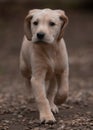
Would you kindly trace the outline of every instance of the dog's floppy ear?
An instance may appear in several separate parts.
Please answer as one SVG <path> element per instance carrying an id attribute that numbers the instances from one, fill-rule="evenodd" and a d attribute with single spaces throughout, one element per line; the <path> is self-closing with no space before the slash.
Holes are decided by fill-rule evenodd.
<path id="1" fill-rule="evenodd" d="M 60 40 L 63 36 L 64 30 L 68 23 L 68 18 L 63 10 L 57 10 L 59 14 L 59 17 L 62 22 L 62 23 L 59 35 L 58 40 Z"/>
<path id="2" fill-rule="evenodd" d="M 25 19 L 24 24 L 24 28 L 25 34 L 28 40 L 31 41 L 32 36 L 31 29 L 31 20 L 34 15 L 38 10 L 39 9 L 32 9 L 34 10 L 30 10 L 28 13 L 28 14 Z"/>

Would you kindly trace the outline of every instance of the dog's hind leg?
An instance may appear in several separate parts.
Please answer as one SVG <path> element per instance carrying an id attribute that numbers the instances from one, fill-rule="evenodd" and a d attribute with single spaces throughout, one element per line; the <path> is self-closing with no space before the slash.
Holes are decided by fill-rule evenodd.
<path id="1" fill-rule="evenodd" d="M 31 82 L 29 78 L 25 78 L 25 84 L 27 88 L 28 98 L 29 100 L 35 98 L 33 96 L 32 85 L 31 87 Z"/>
<path id="2" fill-rule="evenodd" d="M 58 113 L 59 112 L 58 107 L 54 104 L 54 100 L 57 92 L 57 84 L 56 77 L 53 77 L 50 81 L 49 90 L 48 88 L 47 97 L 48 98 L 51 109 L 52 112 L 54 113 Z"/>
<path id="3" fill-rule="evenodd" d="M 63 103 L 64 103 L 68 96 L 69 91 L 69 87 L 68 74 L 68 70 L 65 71 L 59 76 L 58 81 L 58 89 L 57 94 L 55 100 L 55 104 L 60 105 Z"/>

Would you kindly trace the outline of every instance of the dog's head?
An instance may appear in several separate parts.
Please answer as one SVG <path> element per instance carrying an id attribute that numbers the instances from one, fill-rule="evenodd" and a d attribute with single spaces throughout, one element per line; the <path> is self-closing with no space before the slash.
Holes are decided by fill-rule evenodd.
<path id="1" fill-rule="evenodd" d="M 53 44 L 56 40 L 60 40 L 62 38 L 64 30 L 68 22 L 68 19 L 63 10 L 58 10 L 44 9 L 42 10 L 36 9 L 29 11 L 28 15 L 26 16 L 24 26 L 25 34 L 28 40 L 32 40 L 33 43 L 41 42 L 50 43 L 48 44 Z"/>

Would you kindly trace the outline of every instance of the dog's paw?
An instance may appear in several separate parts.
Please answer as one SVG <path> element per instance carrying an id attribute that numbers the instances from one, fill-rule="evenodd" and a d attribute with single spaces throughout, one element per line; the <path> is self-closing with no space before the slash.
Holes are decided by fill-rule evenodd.
<path id="1" fill-rule="evenodd" d="M 41 124 L 54 124 L 56 121 L 52 113 L 50 114 L 45 114 L 47 113 L 43 114 L 40 114 L 40 118 Z"/>
<path id="2" fill-rule="evenodd" d="M 53 103 L 53 104 L 50 105 L 51 109 L 51 111 L 55 114 L 59 112 L 59 110 L 57 106 Z"/>
<path id="3" fill-rule="evenodd" d="M 67 92 L 63 92 L 61 95 L 57 94 L 54 102 L 55 102 L 56 105 L 60 105 L 64 103 L 66 101 L 68 94 Z"/>

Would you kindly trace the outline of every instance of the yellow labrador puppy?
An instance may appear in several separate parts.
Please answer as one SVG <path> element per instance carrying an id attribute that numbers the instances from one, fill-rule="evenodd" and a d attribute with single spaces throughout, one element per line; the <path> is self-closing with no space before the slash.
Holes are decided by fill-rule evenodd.
<path id="1" fill-rule="evenodd" d="M 27 16 L 26 15 L 24 26 L 25 34 L 22 45 L 20 56 L 20 68 L 22 73 L 25 78 L 28 87 L 31 87 L 33 92 L 33 97 L 34 95 L 37 104 L 40 115 L 40 118 L 41 122 L 50 123 L 52 123 L 56 121 L 53 114 L 58 112 L 58 107 L 55 105 L 59 105 L 63 103 L 66 99 L 68 94 L 69 86 L 68 76 L 69 74 L 68 59 L 67 52 L 64 40 L 63 39 L 63 33 L 66 26 L 68 22 L 68 19 L 63 10 L 59 10 L 43 9 L 44 10 L 37 9 L 33 9 L 35 10 L 30 10 Z"/>

